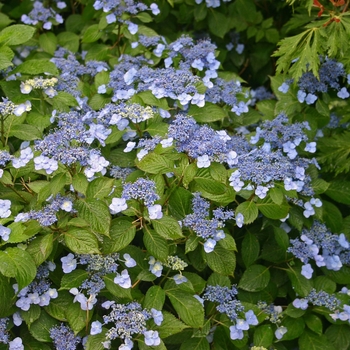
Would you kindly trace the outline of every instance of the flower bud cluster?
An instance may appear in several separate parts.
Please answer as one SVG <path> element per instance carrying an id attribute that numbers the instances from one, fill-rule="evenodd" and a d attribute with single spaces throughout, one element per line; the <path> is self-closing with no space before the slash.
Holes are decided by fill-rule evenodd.
<path id="1" fill-rule="evenodd" d="M 293 302 L 293 306 L 300 309 L 305 310 L 308 308 L 308 303 L 309 303 L 316 306 L 321 306 L 325 307 L 331 311 L 335 311 L 339 306 L 341 301 L 334 296 L 322 290 L 318 292 L 314 289 L 312 289 L 310 293 L 305 297 L 300 299 L 301 298 L 296 298 Z"/>
<path id="2" fill-rule="evenodd" d="M 35 77 L 37 78 L 27 80 L 21 83 L 20 89 L 22 94 L 28 94 L 34 89 L 39 89 L 44 90 L 44 92 L 47 96 L 51 98 L 57 95 L 57 91 L 53 88 L 57 83 L 58 79 L 54 77 L 53 78 L 45 79 L 41 77 Z"/>
<path id="3" fill-rule="evenodd" d="M 4 117 L 6 117 L 12 114 L 16 115 L 17 116 L 21 116 L 23 113 L 31 110 L 31 105 L 30 101 L 25 101 L 27 102 L 17 105 L 15 104 L 9 100 L 3 98 L 3 100 L 0 104 L 0 114 Z"/>

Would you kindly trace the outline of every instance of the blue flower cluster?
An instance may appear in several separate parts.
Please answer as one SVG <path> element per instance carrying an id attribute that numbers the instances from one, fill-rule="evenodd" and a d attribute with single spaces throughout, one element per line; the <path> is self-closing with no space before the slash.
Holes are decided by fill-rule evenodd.
<path id="1" fill-rule="evenodd" d="M 17 295 L 18 299 L 16 303 L 17 307 L 24 311 L 28 311 L 33 303 L 33 305 L 45 306 L 49 305 L 51 299 L 54 299 L 58 297 L 57 289 L 51 287 L 51 283 L 48 277 L 50 272 L 55 270 L 56 266 L 53 262 L 48 262 L 38 267 L 36 276 L 33 282 L 32 282 L 26 287 L 21 290 L 18 290 L 18 285 L 14 283 L 13 287 Z"/>
<path id="2" fill-rule="evenodd" d="M 221 3 L 221 1 L 219 0 L 205 0 L 206 6 L 209 8 L 215 8 L 220 7 Z M 202 0 L 195 0 L 196 4 L 200 4 L 204 1 Z M 223 2 L 229 2 L 232 0 L 223 0 Z"/>
<path id="3" fill-rule="evenodd" d="M 300 309 L 305 310 L 308 308 L 308 303 L 309 303 L 316 306 L 322 306 L 327 308 L 331 311 L 335 311 L 339 306 L 340 304 L 340 300 L 335 297 L 334 295 L 330 295 L 330 294 L 322 290 L 318 292 L 314 289 L 312 289 L 310 293 L 305 297 L 300 299 L 301 298 L 296 298 L 293 302 L 293 306 Z"/>
<path id="4" fill-rule="evenodd" d="M 9 318 L 7 317 L 3 318 L 0 318 L 0 343 L 7 344 L 8 344 L 10 337 L 9 330 L 8 332 L 7 327 L 9 322 Z"/>
<path id="5" fill-rule="evenodd" d="M 50 7 L 45 7 L 43 4 L 44 1 L 40 1 L 36 0 L 33 4 L 33 9 L 27 14 L 29 15 L 23 14 L 20 20 L 24 23 L 28 25 L 36 25 L 40 22 L 44 23 L 43 24 L 43 29 L 50 30 L 53 24 L 57 25 L 63 23 L 63 19 L 61 15 L 56 12 L 57 11 Z M 63 9 L 66 7 L 66 3 L 63 1 L 57 1 L 55 6 L 59 9 Z"/>
<path id="6" fill-rule="evenodd" d="M 303 262 L 304 266 L 303 265 L 302 273 L 306 278 L 310 279 L 313 273 L 313 269 L 309 263 L 309 260 L 314 260 L 317 266 L 320 267 L 325 266 L 328 270 L 339 271 L 344 264 L 350 264 L 350 244 L 344 234 L 336 235 L 330 232 L 325 225 L 315 220 L 311 228 L 302 230 L 300 238 L 290 240 L 292 245 L 287 251 L 291 253 Z"/>
<path id="7" fill-rule="evenodd" d="M 73 206 L 72 199 L 68 197 L 64 197 L 59 194 L 54 197 L 47 200 L 51 203 L 47 205 L 42 209 L 37 211 L 33 210 L 26 213 L 21 213 L 16 216 L 14 222 L 25 222 L 29 220 L 37 220 L 41 226 L 49 226 L 53 224 L 57 221 L 57 213 L 61 210 L 68 212 L 74 212 Z"/>
<path id="8" fill-rule="evenodd" d="M 223 163 L 224 162 L 230 165 L 236 164 L 237 153 L 231 149 L 230 145 L 228 142 L 232 138 L 224 131 L 217 131 L 206 125 L 201 126 L 191 117 L 180 114 L 178 114 L 170 125 L 168 131 L 168 137 L 174 139 L 176 149 L 180 152 L 185 152 L 192 158 L 197 159 L 197 168 L 205 168 L 209 167 L 212 161 Z"/>
<path id="9" fill-rule="evenodd" d="M 183 225 L 193 230 L 197 236 L 203 238 L 205 241 L 204 246 L 204 250 L 207 254 L 213 251 L 218 241 L 225 238 L 225 234 L 222 229 L 225 225 L 225 221 L 234 218 L 234 212 L 231 210 L 223 210 L 223 208 L 219 208 L 213 211 L 213 218 L 210 219 L 210 203 L 200 196 L 200 193 L 193 193 L 192 206 L 193 213 L 186 216 L 183 221 Z"/>
<path id="10" fill-rule="evenodd" d="M 297 93 L 297 97 L 300 103 L 306 102 L 309 106 L 318 100 L 318 93 L 325 93 L 332 89 L 337 91 L 337 96 L 342 99 L 347 99 L 350 95 L 346 87 L 341 84 L 343 79 L 347 78 L 349 83 L 349 75 L 346 74 L 343 64 L 333 59 L 321 58 L 321 64 L 319 70 L 319 79 L 310 71 L 304 73 L 298 82 L 299 89 Z M 286 94 L 289 89 L 289 87 L 293 80 L 288 80 L 281 85 L 278 90 Z"/>
<path id="11" fill-rule="evenodd" d="M 67 326 L 63 324 L 52 327 L 50 330 L 50 336 L 53 341 L 56 350 L 76 350 L 77 346 L 77 345 L 81 343 L 81 339 L 79 336 L 75 336 L 75 335 L 72 329 L 71 329 Z"/>
<path id="12" fill-rule="evenodd" d="M 230 336 L 232 340 L 239 339 L 243 339 L 244 335 L 244 331 L 249 329 L 251 325 L 258 325 L 258 320 L 252 309 L 244 313 L 244 318 L 240 318 L 244 311 L 244 307 L 241 303 L 237 298 L 238 292 L 234 284 L 231 289 L 217 285 L 215 286 L 208 285 L 202 297 L 205 300 L 217 303 L 216 310 L 221 313 L 225 313 L 231 321 L 236 324 L 230 327 Z"/>
<path id="13" fill-rule="evenodd" d="M 117 304 L 113 301 L 107 301 L 101 305 L 106 309 L 111 309 L 109 314 L 103 316 L 104 324 L 112 323 L 113 325 L 106 333 L 106 341 L 102 343 L 105 348 L 110 348 L 111 341 L 118 338 L 124 341 L 124 344 L 119 349 L 129 350 L 133 348 L 132 335 L 144 335 L 145 344 L 149 346 L 155 346 L 159 345 L 161 340 L 157 331 L 149 330 L 147 326 L 146 321 L 152 318 L 157 326 L 162 324 L 163 316 L 161 312 L 153 308 L 149 311 L 145 309 L 137 302 L 133 302 L 126 304 Z"/>
<path id="14" fill-rule="evenodd" d="M 94 254 L 89 255 L 85 254 L 76 256 L 70 252 L 67 256 L 61 258 L 63 273 L 68 274 L 76 269 L 78 265 L 88 265 L 84 268 L 88 273 L 88 278 L 84 280 L 78 288 L 72 288 L 70 291 L 71 294 L 75 295 L 74 302 L 78 301 L 80 303 L 82 310 L 91 310 L 97 301 L 96 297 L 105 286 L 105 283 L 103 279 L 107 274 L 115 274 L 114 283 L 126 289 L 131 287 L 131 280 L 127 269 L 125 269 L 119 273 L 118 270 L 118 260 L 124 263 L 126 267 L 130 268 L 136 266 L 135 260 L 131 258 L 129 254 L 124 254 L 122 259 L 117 253 L 105 256 Z M 79 290 L 85 290 L 89 296 L 88 298 Z"/>

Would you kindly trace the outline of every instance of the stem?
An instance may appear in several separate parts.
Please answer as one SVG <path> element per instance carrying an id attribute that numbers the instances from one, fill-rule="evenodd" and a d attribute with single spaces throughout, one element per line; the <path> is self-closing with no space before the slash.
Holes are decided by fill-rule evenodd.
<path id="1" fill-rule="evenodd" d="M 3 115 L 1 115 L 1 141 L 4 148 L 5 146 L 4 130 L 4 120 L 5 120 Z"/>

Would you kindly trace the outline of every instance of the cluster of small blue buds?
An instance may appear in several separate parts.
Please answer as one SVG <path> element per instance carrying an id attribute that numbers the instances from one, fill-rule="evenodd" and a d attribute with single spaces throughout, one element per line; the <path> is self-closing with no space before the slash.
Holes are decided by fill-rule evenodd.
<path id="1" fill-rule="evenodd" d="M 325 93 L 332 89 L 337 91 L 337 96 L 342 99 L 347 99 L 350 95 L 346 87 L 341 85 L 343 79 L 350 77 L 346 73 L 343 64 L 332 59 L 325 58 L 321 58 L 321 64 L 319 70 L 319 79 L 312 72 L 308 71 L 302 75 L 298 82 L 299 89 L 297 93 L 298 102 L 302 103 L 304 102 L 309 105 L 310 105 L 317 101 L 318 97 L 317 93 Z M 289 87 L 293 80 L 288 80 L 281 85 L 278 90 L 284 93 L 288 93 Z"/>
<path id="2" fill-rule="evenodd" d="M 14 283 L 13 287 L 18 297 L 16 304 L 17 307 L 24 311 L 28 311 L 33 303 L 34 305 L 45 306 L 49 305 L 51 299 L 54 299 L 58 297 L 57 289 L 51 288 L 51 284 L 49 278 L 49 272 L 55 270 L 56 266 L 53 262 L 48 262 L 44 264 L 39 266 L 37 270 L 37 274 L 33 282 L 32 282 L 26 287 L 19 291 L 18 289 L 18 285 Z"/>
<path id="3" fill-rule="evenodd" d="M 334 314 L 330 314 L 331 318 L 336 321 L 336 320 L 347 321 L 350 323 L 350 305 L 345 304 L 343 305 L 343 309 L 342 311 L 336 310 Z"/>
<path id="4" fill-rule="evenodd" d="M 176 149 L 180 152 L 185 152 L 192 158 L 197 159 L 197 168 L 206 168 L 210 166 L 211 162 L 216 161 L 222 163 L 224 162 L 230 165 L 236 164 L 237 153 L 229 147 L 228 142 L 232 138 L 224 131 L 217 131 L 206 125 L 201 126 L 191 117 L 179 114 L 170 125 L 168 131 L 168 138 L 174 140 Z"/>
<path id="5" fill-rule="evenodd" d="M 43 1 L 34 1 L 33 5 L 33 9 L 28 14 L 23 14 L 21 18 L 22 22 L 29 25 L 36 25 L 42 21 L 44 29 L 49 30 L 52 28 L 52 24 L 59 24 L 63 23 L 63 19 L 61 15 L 56 12 L 53 8 L 49 7 L 44 7 Z M 65 2 L 59 0 L 56 4 L 57 9 L 62 9 L 66 7 Z"/>
<path id="6" fill-rule="evenodd" d="M 310 229 L 303 229 L 300 238 L 290 240 L 292 245 L 287 251 L 291 253 L 303 262 L 302 273 L 306 278 L 310 279 L 313 273 L 313 269 L 309 263 L 309 260 L 314 260 L 317 266 L 320 267 L 325 266 L 328 270 L 339 271 L 344 264 L 349 264 L 350 260 L 350 244 L 343 232 L 339 235 L 332 234 L 325 225 L 317 221 L 315 221 Z"/>
<path id="7" fill-rule="evenodd" d="M 81 341 L 81 337 L 75 335 L 72 329 L 67 326 L 63 324 L 52 327 L 50 330 L 50 336 L 53 341 L 56 350 L 76 350 L 78 345 Z"/>
<path id="8" fill-rule="evenodd" d="M 244 335 L 244 330 L 248 330 L 250 327 L 250 325 L 258 325 L 258 320 L 252 309 L 244 313 L 244 318 L 240 318 L 244 311 L 244 307 L 241 303 L 237 298 L 238 291 L 234 284 L 231 289 L 217 285 L 215 286 L 208 285 L 202 297 L 205 300 L 217 303 L 216 310 L 221 313 L 225 313 L 232 322 L 236 324 L 230 327 L 230 336 L 232 340 L 239 339 L 243 339 Z"/>
<path id="9" fill-rule="evenodd" d="M 210 204 L 208 201 L 201 197 L 200 193 L 193 193 L 192 206 L 193 213 L 186 216 L 183 221 L 183 225 L 190 228 L 195 232 L 197 236 L 203 238 L 205 241 L 204 246 L 204 250 L 207 254 L 213 251 L 216 245 L 217 241 L 225 238 L 225 234 L 222 229 L 225 225 L 225 221 L 229 220 L 234 218 L 234 212 L 230 210 L 224 210 L 223 208 L 219 208 L 213 211 L 213 218 L 209 219 L 210 213 L 210 209 L 209 211 Z"/>
<path id="10" fill-rule="evenodd" d="M 293 306 L 300 309 L 305 310 L 308 308 L 308 303 L 309 303 L 316 306 L 321 306 L 325 307 L 331 311 L 335 311 L 339 306 L 340 304 L 340 300 L 335 297 L 334 295 L 330 295 L 330 294 L 322 290 L 318 292 L 314 289 L 312 289 L 310 293 L 305 297 L 300 299 L 301 298 L 296 298 L 293 302 Z"/>
<path id="11" fill-rule="evenodd" d="M 74 212 L 72 199 L 68 197 L 64 197 L 59 194 L 54 197 L 47 200 L 51 203 L 47 205 L 42 209 L 37 211 L 33 210 L 27 213 L 21 213 L 16 216 L 14 222 L 25 222 L 29 220 L 37 220 L 41 226 L 49 226 L 53 224 L 57 221 L 57 213 L 61 210 L 68 212 Z"/>
<path id="12" fill-rule="evenodd" d="M 134 183 L 126 183 L 123 185 L 122 198 L 126 200 L 134 199 L 143 201 L 144 204 L 148 207 L 153 205 L 155 201 L 156 201 L 160 198 L 156 191 L 156 186 L 155 181 L 142 178 L 138 178 Z"/>
<path id="13" fill-rule="evenodd" d="M 117 304 L 113 301 L 107 301 L 101 305 L 106 309 L 111 309 L 109 314 L 103 316 L 104 325 L 112 323 L 113 327 L 106 332 L 106 341 L 102 344 L 108 349 L 110 345 L 110 341 L 118 338 L 123 340 L 125 344 L 118 348 L 129 350 L 133 347 L 132 336 L 135 335 L 144 335 L 145 344 L 149 346 L 156 346 L 160 344 L 160 339 L 157 331 L 148 330 L 147 327 L 146 321 L 152 318 L 157 326 L 162 324 L 163 316 L 161 312 L 153 308 L 149 311 L 145 309 L 137 302 L 133 302 L 126 304 Z"/>

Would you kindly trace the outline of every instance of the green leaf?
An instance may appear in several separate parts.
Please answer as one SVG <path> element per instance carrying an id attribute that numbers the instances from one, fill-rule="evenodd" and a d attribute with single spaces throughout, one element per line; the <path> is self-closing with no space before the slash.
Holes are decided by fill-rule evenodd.
<path id="1" fill-rule="evenodd" d="M 308 295 L 313 287 L 312 281 L 308 279 L 307 279 L 300 273 L 300 269 L 292 268 L 290 265 L 287 271 L 288 276 L 292 284 L 293 290 L 297 293 L 299 297 L 304 297 Z"/>
<path id="2" fill-rule="evenodd" d="M 61 286 L 60 290 L 68 290 L 72 288 L 78 288 L 89 276 L 88 272 L 84 270 L 77 269 L 67 274 L 64 274 L 61 281 Z"/>
<path id="3" fill-rule="evenodd" d="M 143 307 L 150 310 L 152 308 L 156 309 L 157 310 L 162 310 L 165 300 L 165 293 L 163 289 L 159 286 L 154 285 L 147 290 L 144 301 L 143 302 Z"/>
<path id="4" fill-rule="evenodd" d="M 48 59 L 46 58 L 44 59 L 34 59 L 28 60 L 24 62 L 14 69 L 13 73 L 17 73 L 18 72 L 24 74 L 28 74 L 35 75 L 39 74 L 48 73 L 53 75 L 57 75 L 60 73 L 59 72 L 55 64 Z"/>
<path id="5" fill-rule="evenodd" d="M 80 173 L 76 174 L 75 174 L 72 179 L 72 184 L 74 188 L 74 190 L 85 195 L 86 193 L 87 188 L 89 184 L 89 183 L 85 175 Z"/>
<path id="6" fill-rule="evenodd" d="M 132 220 L 127 217 L 119 217 L 112 220 L 110 231 L 110 237 L 104 237 L 102 249 L 105 254 L 109 254 L 120 251 L 126 247 L 131 243 L 134 238 L 136 233 L 136 229 L 132 222 Z"/>
<path id="7" fill-rule="evenodd" d="M 0 32 L 0 43 L 3 43 L 3 45 L 7 45 L 9 46 L 22 44 L 26 42 L 32 38 L 34 34 L 36 29 L 31 26 L 19 24 L 15 25 L 12 25 L 4 29 Z"/>
<path id="8" fill-rule="evenodd" d="M 263 290 L 268 284 L 270 280 L 270 273 L 268 268 L 264 266 L 260 265 L 252 265 L 245 270 L 239 283 L 238 287 L 244 290 L 251 292 L 255 292 Z"/>
<path id="9" fill-rule="evenodd" d="M 13 125 L 10 130 L 9 135 L 9 136 L 13 136 L 21 140 L 28 140 L 28 141 L 32 140 L 41 139 L 42 138 L 42 134 L 40 130 L 33 126 L 28 124 L 22 124 L 18 125 Z"/>
<path id="10" fill-rule="evenodd" d="M 89 183 L 86 193 L 86 197 L 89 198 L 103 199 L 108 196 L 109 196 L 112 190 L 115 180 L 111 178 L 102 177 L 98 177 Z"/>
<path id="11" fill-rule="evenodd" d="M 330 278 L 327 276 L 316 276 L 318 277 L 314 278 L 314 286 L 317 291 L 319 291 L 321 290 L 326 292 L 330 294 L 332 294 L 336 292 L 337 286 L 335 282 Z"/>
<path id="12" fill-rule="evenodd" d="M 170 299 L 171 303 L 178 314 L 181 320 L 191 327 L 198 328 L 202 326 L 204 322 L 204 311 L 203 307 L 199 301 L 191 294 L 181 290 L 177 290 L 171 289 L 173 290 L 166 290 L 165 292 L 169 299 Z"/>
<path id="13" fill-rule="evenodd" d="M 44 235 L 38 236 L 31 240 L 27 247 L 26 251 L 32 256 L 33 260 L 37 266 L 41 265 L 48 258 L 51 253 L 53 249 L 53 234 L 46 234 Z"/>
<path id="14" fill-rule="evenodd" d="M 280 205 L 283 203 L 284 195 L 283 191 L 280 189 L 276 187 L 272 187 L 274 188 L 270 188 L 268 192 L 270 197 L 275 204 Z"/>
<path id="15" fill-rule="evenodd" d="M 336 232 L 340 232 L 342 225 L 343 218 L 341 213 L 337 206 L 336 206 L 332 203 L 325 200 L 322 200 L 322 208 L 323 218 L 326 224 L 330 229 L 331 231 Z"/>
<path id="16" fill-rule="evenodd" d="M 319 335 L 307 330 L 300 336 L 300 337 L 298 342 L 300 350 L 335 350 L 334 346 L 330 343 L 325 335 Z"/>
<path id="17" fill-rule="evenodd" d="M 213 252 L 209 253 L 204 253 L 209 267 L 214 271 L 220 274 L 228 276 L 229 275 L 233 276 L 235 270 L 236 264 L 236 258 L 234 252 L 226 249 L 221 246 L 220 241 L 216 246 Z"/>
<path id="18" fill-rule="evenodd" d="M 210 346 L 206 337 L 202 337 L 200 338 L 193 338 L 185 340 L 181 345 L 180 350 L 209 350 L 210 348 Z"/>
<path id="19" fill-rule="evenodd" d="M 196 188 L 200 191 L 205 191 L 208 193 L 216 194 L 216 195 L 220 194 L 224 194 L 227 190 L 227 186 L 224 184 L 218 181 L 201 177 L 195 177 L 194 179 L 196 184 Z"/>
<path id="20" fill-rule="evenodd" d="M 27 311 L 25 311 L 21 310 L 20 312 L 21 316 L 28 326 L 30 327 L 30 326 L 34 321 L 38 320 L 41 314 L 41 309 L 39 305 L 33 305 L 33 304 L 29 307 L 31 308 Z"/>
<path id="21" fill-rule="evenodd" d="M 162 219 L 156 220 L 152 220 L 152 224 L 156 232 L 161 236 L 167 239 L 175 240 L 183 237 L 182 230 L 177 220 L 169 216 L 163 215 Z"/>
<path id="22" fill-rule="evenodd" d="M 228 117 L 228 114 L 220 107 L 216 105 L 209 102 L 206 102 L 205 107 L 199 107 L 195 105 L 191 105 L 190 110 L 189 108 L 188 114 L 194 118 L 197 122 L 204 123 L 208 123 L 216 121 L 222 120 L 227 117 Z"/>
<path id="23" fill-rule="evenodd" d="M 141 12 L 139 13 L 134 17 L 137 17 L 140 21 L 144 23 L 148 23 L 153 21 L 152 17 L 147 13 L 145 12 Z"/>
<path id="24" fill-rule="evenodd" d="M 193 251 L 197 248 L 200 241 L 201 240 L 200 237 L 197 236 L 193 234 L 187 237 L 189 238 L 187 240 L 186 239 L 185 250 L 186 255 L 187 253 Z"/>
<path id="25" fill-rule="evenodd" d="M 286 217 L 288 213 L 289 209 L 289 205 L 285 202 L 283 204 L 279 205 L 274 203 L 269 196 L 261 200 L 259 199 L 256 204 L 259 210 L 262 214 L 268 218 L 273 219 L 282 219 Z"/>
<path id="26" fill-rule="evenodd" d="M 13 303 L 15 299 L 15 294 L 10 282 L 8 278 L 0 274 L 0 296 L 1 294 L 0 303 L 0 318 L 7 316 L 7 314 Z"/>
<path id="27" fill-rule="evenodd" d="M 82 42 L 85 43 L 90 43 L 94 42 L 98 40 L 102 37 L 103 33 L 104 32 L 99 29 L 99 25 L 97 24 L 93 24 L 87 28 L 83 35 Z"/>
<path id="28" fill-rule="evenodd" d="M 286 327 L 288 332 L 283 335 L 282 340 L 290 340 L 299 338 L 300 336 L 303 332 L 305 327 L 305 324 L 303 318 L 297 318 L 288 317 L 284 318 L 281 324 L 281 325 Z"/>
<path id="29" fill-rule="evenodd" d="M 259 255 L 260 251 L 260 245 L 255 235 L 249 233 L 245 235 L 245 236 L 242 243 L 242 247 L 241 250 L 243 261 L 246 267 L 248 267 L 254 263 L 257 259 Z"/>
<path id="30" fill-rule="evenodd" d="M 78 103 L 75 97 L 68 93 L 63 91 L 58 91 L 57 95 L 52 98 L 45 100 L 49 103 L 56 109 L 64 111 L 69 111 L 69 107 L 74 107 L 78 106 Z"/>
<path id="31" fill-rule="evenodd" d="M 290 244 L 290 240 L 288 235 L 284 229 L 277 227 L 275 227 L 273 228 L 274 232 L 274 237 L 277 243 L 282 249 L 287 250 Z"/>
<path id="32" fill-rule="evenodd" d="M 236 217 L 238 213 L 241 213 L 243 215 L 244 219 L 244 224 L 249 224 L 253 222 L 258 216 L 258 209 L 256 205 L 253 201 L 247 201 L 238 205 L 238 206 L 236 209 Z"/>
<path id="33" fill-rule="evenodd" d="M 143 239 L 144 244 L 149 254 L 162 261 L 166 261 L 167 258 L 169 254 L 169 250 L 167 242 L 165 238 L 159 235 L 156 231 L 149 229 L 146 226 L 143 231 L 144 232 Z"/>
<path id="34" fill-rule="evenodd" d="M 15 247 L 13 248 L 8 248 L 4 251 L 0 251 L 0 271 L 4 276 L 9 277 L 13 277 L 16 279 L 18 286 L 19 291 L 30 284 L 34 279 L 36 275 L 37 270 L 34 262 L 30 254 L 23 250 Z"/>
<path id="35" fill-rule="evenodd" d="M 42 308 L 41 313 L 39 319 L 32 323 L 29 329 L 30 332 L 33 337 L 37 340 L 41 342 L 52 342 L 52 338 L 50 336 L 50 330 L 53 326 L 58 325 L 58 324 L 57 320 L 56 320 L 49 315 Z"/>
<path id="36" fill-rule="evenodd" d="M 284 38 L 279 44 L 279 48 L 272 56 L 278 57 L 276 73 L 287 72 L 292 75 L 296 82 L 307 69 L 313 73 L 318 78 L 318 69 L 320 64 L 319 55 L 322 51 L 322 47 L 325 41 L 325 30 L 320 23 L 319 27 L 315 27 L 308 29 L 301 33 L 291 37 Z M 299 59 L 295 62 L 291 62 L 297 58 Z"/>
<path id="37" fill-rule="evenodd" d="M 169 198 L 169 202 L 168 200 L 169 205 L 168 207 L 171 214 L 171 215 L 175 217 L 176 219 L 181 220 L 187 215 L 190 213 L 191 209 L 192 193 L 182 187 L 177 187 L 172 193 Z"/>
<path id="38" fill-rule="evenodd" d="M 333 344 L 336 349 L 342 350 L 346 350 L 349 348 L 350 344 L 350 329 L 349 325 L 332 325 L 325 330 L 325 334 L 330 342 Z"/>
<path id="39" fill-rule="evenodd" d="M 95 235 L 89 231 L 79 228 L 70 228 L 64 235 L 64 239 L 65 243 L 69 249 L 73 252 L 77 254 L 91 254 L 95 253 L 98 254 L 100 253 L 97 239 Z"/>
<path id="40" fill-rule="evenodd" d="M 136 163 L 136 166 L 143 171 L 147 172 L 151 174 L 164 174 L 173 171 L 174 167 L 174 162 L 165 156 L 160 155 L 155 153 L 150 153 L 145 156 L 140 161 Z"/>
<path id="41" fill-rule="evenodd" d="M 56 319 L 60 321 L 66 321 L 66 311 L 70 306 L 72 303 L 72 295 L 68 291 L 64 291 L 60 290 L 58 293 L 58 297 L 54 299 L 51 299 L 49 304 L 46 308 L 45 306 L 45 311 L 51 316 Z"/>
<path id="42" fill-rule="evenodd" d="M 94 335 L 88 335 L 86 344 L 84 346 L 86 350 L 104 350 L 105 348 L 103 345 L 104 340 L 105 342 L 107 329 L 103 328 L 102 327 L 102 332 L 98 334 Z"/>
<path id="43" fill-rule="evenodd" d="M 141 98 L 144 103 L 145 104 L 151 106 L 155 106 L 168 111 L 169 107 L 165 98 L 158 99 L 150 92 L 152 91 L 143 91 L 133 96 L 136 98 Z"/>
<path id="44" fill-rule="evenodd" d="M 46 52 L 52 55 L 54 55 L 55 52 L 57 48 L 57 42 L 58 42 L 56 37 L 52 32 L 48 32 L 40 35 L 39 40 L 40 47 Z"/>
<path id="45" fill-rule="evenodd" d="M 263 325 L 256 327 L 254 331 L 254 338 L 253 336 L 255 346 L 260 346 L 268 348 L 272 343 L 273 342 L 274 334 L 271 325 Z"/>
<path id="46" fill-rule="evenodd" d="M 57 35 L 58 43 L 61 46 L 65 48 L 74 53 L 78 51 L 79 47 L 79 36 L 72 32 L 67 32 L 62 32 Z"/>
<path id="47" fill-rule="evenodd" d="M 159 336 L 163 339 L 168 337 L 172 335 L 180 333 L 183 330 L 189 327 L 177 318 L 172 314 L 166 311 L 163 311 L 163 321 L 161 325 L 162 326 L 157 326 L 155 327 L 158 332 L 159 332 Z"/>
<path id="48" fill-rule="evenodd" d="M 108 206 L 104 203 L 96 199 L 87 199 L 85 200 L 79 200 L 75 202 L 75 206 L 78 211 L 79 215 L 90 224 L 91 229 L 95 232 L 108 236 L 109 236 L 110 225 L 111 221 L 111 217 Z"/>
<path id="49" fill-rule="evenodd" d="M 317 334 L 322 335 L 323 333 L 323 327 L 322 320 L 317 315 L 310 313 L 305 315 L 304 316 L 304 320 L 308 328 Z M 302 333 L 301 331 L 300 335 Z"/>
<path id="50" fill-rule="evenodd" d="M 213 10 L 208 13 L 208 22 L 210 31 L 215 35 L 221 38 L 223 38 L 230 28 L 230 18 L 225 16 L 225 15 L 220 12 Z"/>
<path id="51" fill-rule="evenodd" d="M 326 195 L 334 200 L 339 203 L 348 204 L 350 204 L 350 183 L 349 181 L 339 180 L 335 180 L 331 181 L 328 188 L 325 192 Z"/>

